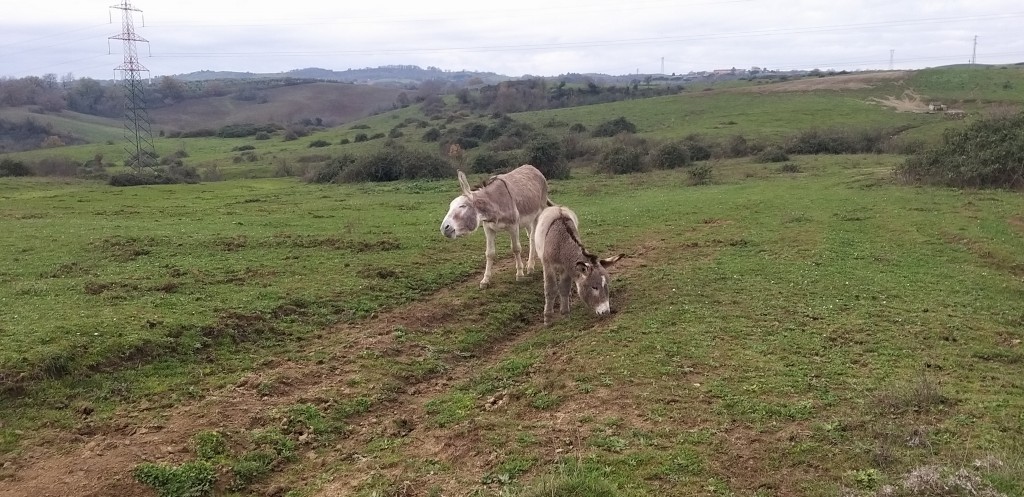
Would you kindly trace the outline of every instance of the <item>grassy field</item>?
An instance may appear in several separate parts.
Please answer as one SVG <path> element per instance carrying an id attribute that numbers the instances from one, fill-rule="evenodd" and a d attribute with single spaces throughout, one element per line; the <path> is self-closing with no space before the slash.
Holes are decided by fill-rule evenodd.
<path id="1" fill-rule="evenodd" d="M 542 328 L 540 275 L 514 282 L 504 241 L 498 246 L 504 262 L 491 289 L 476 289 L 482 264 L 482 235 L 450 243 L 436 229 L 456 188 L 454 181 L 313 187 L 287 178 L 121 189 L 80 182 L 9 180 L 0 181 L 0 249 L 8 256 L 0 274 L 0 367 L 5 385 L 0 420 L 0 497 L 51 488 L 78 495 L 153 495 L 130 475 L 140 462 L 193 484 L 208 473 L 217 495 L 568 495 L 573 485 L 593 495 L 877 495 L 890 485 L 895 495 L 1024 495 L 1024 400 L 1021 298 L 1024 292 L 1024 201 L 1018 193 L 909 187 L 890 180 L 897 156 L 796 157 L 786 170 L 742 160 L 715 163 L 713 185 L 693 187 L 684 169 L 610 178 L 579 170 L 571 180 L 551 181 L 551 197 L 578 211 L 584 243 L 597 254 L 627 253 L 612 282 L 613 317 L 598 320 L 577 307 L 569 319 Z"/>
<path id="2" fill-rule="evenodd" d="M 31 112 L 24 108 L 0 108 L 0 119 L 12 122 L 22 122 L 27 119 L 34 121 L 40 125 L 49 126 L 60 132 L 70 134 L 93 143 L 105 143 L 109 140 L 119 141 L 124 139 L 124 133 L 121 121 L 67 111 L 57 114 L 42 114 Z"/>

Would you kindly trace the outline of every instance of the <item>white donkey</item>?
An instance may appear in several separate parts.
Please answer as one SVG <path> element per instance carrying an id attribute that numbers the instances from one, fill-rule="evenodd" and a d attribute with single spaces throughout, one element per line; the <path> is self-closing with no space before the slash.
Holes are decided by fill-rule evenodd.
<path id="1" fill-rule="evenodd" d="M 560 311 L 564 315 L 569 313 L 569 301 L 572 283 L 576 285 L 577 291 L 584 303 L 589 306 L 599 315 L 607 315 L 610 311 L 609 284 L 609 274 L 606 269 L 624 256 L 624 254 L 602 259 L 588 252 L 579 239 L 578 218 L 572 210 L 563 206 L 551 206 L 543 210 L 539 217 L 534 240 L 543 268 L 545 305 L 544 310 L 544 325 L 550 324 L 554 316 L 554 302 L 557 294 L 560 304 Z"/>
<path id="2" fill-rule="evenodd" d="M 534 269 L 536 252 L 533 241 L 538 215 L 549 203 L 547 181 L 543 174 L 533 166 L 526 164 L 506 173 L 491 177 L 475 190 L 471 188 L 464 173 L 459 170 L 458 177 L 462 194 L 451 201 L 448 212 L 441 224 L 440 231 L 446 238 L 453 239 L 475 231 L 479 226 L 483 226 L 486 239 L 486 264 L 483 278 L 480 283 L 481 288 L 486 287 L 490 281 L 495 250 L 494 238 L 497 231 L 507 231 L 511 236 L 511 247 L 516 259 L 516 274 L 517 280 L 524 275 L 524 266 L 521 256 L 520 229 L 525 228 L 530 239 L 528 261 L 525 269 L 529 272 Z"/>

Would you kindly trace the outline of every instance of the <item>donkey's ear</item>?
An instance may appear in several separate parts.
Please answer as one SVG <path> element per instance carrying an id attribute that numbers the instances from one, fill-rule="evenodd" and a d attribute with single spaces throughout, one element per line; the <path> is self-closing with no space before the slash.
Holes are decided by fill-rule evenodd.
<path id="1" fill-rule="evenodd" d="M 472 190 L 465 174 L 460 170 L 457 173 L 460 186 L 463 194 L 469 196 Z"/>
<path id="2" fill-rule="evenodd" d="M 587 272 L 590 268 L 590 266 L 587 262 L 578 261 L 575 267 L 578 273 L 583 274 Z"/>
<path id="3" fill-rule="evenodd" d="M 626 256 L 623 254 L 618 254 L 618 255 L 600 260 L 599 262 L 602 266 L 606 268 L 611 266 L 619 260 Z"/>

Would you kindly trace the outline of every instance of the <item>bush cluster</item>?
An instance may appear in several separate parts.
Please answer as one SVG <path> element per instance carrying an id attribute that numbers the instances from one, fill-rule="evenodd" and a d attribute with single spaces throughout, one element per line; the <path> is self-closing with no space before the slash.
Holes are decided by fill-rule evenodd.
<path id="1" fill-rule="evenodd" d="M 759 153 L 754 160 L 759 163 L 776 163 L 789 161 L 790 159 L 789 155 L 779 146 L 769 146 Z"/>
<path id="2" fill-rule="evenodd" d="M 112 175 L 107 182 L 112 186 L 117 186 L 121 187 L 130 186 L 188 183 L 191 184 L 198 183 L 201 178 L 195 167 L 173 164 L 165 168 L 156 168 L 151 171 L 131 172 L 125 172 Z"/>
<path id="3" fill-rule="evenodd" d="M 395 145 L 391 145 L 369 155 L 360 157 L 344 156 L 333 159 L 308 174 L 306 180 L 315 183 L 344 182 L 384 182 L 405 179 L 429 179 L 446 178 L 455 176 L 455 169 L 450 163 L 436 155 Z"/>
<path id="4" fill-rule="evenodd" d="M 783 147 L 786 153 L 800 155 L 831 154 L 884 153 L 887 149 L 887 145 L 890 139 L 890 133 L 882 129 L 857 129 L 823 128 L 821 129 L 811 129 L 800 132 L 788 139 Z"/>
<path id="5" fill-rule="evenodd" d="M 561 142 L 549 135 L 540 133 L 531 136 L 524 147 L 523 158 L 524 163 L 531 164 L 544 174 L 547 179 L 566 179 L 570 177 L 570 167 L 564 156 Z"/>
<path id="6" fill-rule="evenodd" d="M 617 118 L 600 124 L 590 133 L 595 137 L 611 137 L 623 132 L 628 133 L 636 133 L 637 129 L 635 125 L 624 117 L 619 117 Z"/>
<path id="7" fill-rule="evenodd" d="M 4 159 L 0 160 L 0 177 L 14 177 L 31 176 L 34 174 L 31 168 L 22 162 L 4 158 Z"/>
<path id="8" fill-rule="evenodd" d="M 269 134 L 281 128 L 278 125 L 270 124 L 259 125 L 251 123 L 244 123 L 240 124 L 232 124 L 221 127 L 215 135 L 224 138 L 237 138 L 257 135 L 259 133 L 264 133 Z"/>
<path id="9" fill-rule="evenodd" d="M 980 119 L 962 129 L 947 129 L 943 136 L 942 143 L 937 147 L 925 150 L 909 157 L 897 169 L 897 174 L 908 181 L 957 187 L 1024 189 L 1024 112 L 1013 115 L 996 116 Z"/>
<path id="10" fill-rule="evenodd" d="M 510 170 L 518 166 L 521 162 L 515 154 L 490 152 L 484 152 L 474 158 L 471 165 L 471 170 L 473 173 L 484 174 L 503 172 Z"/>

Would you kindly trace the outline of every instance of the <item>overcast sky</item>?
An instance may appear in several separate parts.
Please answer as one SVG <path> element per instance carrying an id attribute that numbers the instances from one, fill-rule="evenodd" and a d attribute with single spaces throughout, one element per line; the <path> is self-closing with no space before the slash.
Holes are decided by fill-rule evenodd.
<path id="1" fill-rule="evenodd" d="M 566 73 L 680 73 L 721 68 L 760 66 L 775 69 L 889 69 L 892 50 L 894 68 L 917 68 L 969 62 L 977 35 L 977 63 L 1010 63 L 1024 61 L 1024 4 L 1019 0 L 605 0 L 557 2 L 549 0 L 483 1 L 263 1 L 133 0 L 136 34 L 150 42 L 139 45 L 140 62 L 156 77 L 205 70 L 276 72 L 308 67 L 340 70 L 405 63 L 451 70 L 489 71 L 511 76 L 532 75 L 553 76 Z M 52 73 L 109 80 L 123 60 L 122 42 L 107 38 L 121 32 L 122 10 L 108 8 L 118 0 L 51 0 L 40 3 L 4 0 L 0 22 L 0 78 Z"/>

